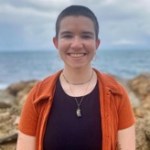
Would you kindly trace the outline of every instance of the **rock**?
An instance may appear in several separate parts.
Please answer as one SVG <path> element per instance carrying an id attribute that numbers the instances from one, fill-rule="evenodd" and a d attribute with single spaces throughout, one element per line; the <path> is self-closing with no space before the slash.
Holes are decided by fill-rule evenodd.
<path id="1" fill-rule="evenodd" d="M 144 126 L 145 130 L 145 134 L 148 141 L 150 141 L 150 113 L 149 115 L 145 120 L 145 128 Z M 149 148 L 150 148 L 150 147 L 149 146 Z"/>
<path id="2" fill-rule="evenodd" d="M 7 108 L 11 107 L 11 105 L 5 102 L 0 102 L 0 108 Z"/>
<path id="3" fill-rule="evenodd" d="M 140 75 L 133 79 L 128 82 L 131 89 L 135 92 L 137 96 L 140 96 L 138 97 L 142 100 L 146 99 L 147 96 L 150 95 L 150 74 L 144 74 Z"/>
<path id="4" fill-rule="evenodd" d="M 25 101 L 27 97 L 29 92 L 35 83 L 31 83 L 29 84 L 22 90 L 18 92 L 16 100 L 16 103 L 20 105 L 21 106 L 23 106 L 24 102 Z"/>
<path id="5" fill-rule="evenodd" d="M 7 135 L 2 138 L 1 136 L 0 140 L 0 144 L 5 144 L 6 143 L 15 141 L 16 142 L 18 134 L 17 132 L 9 135 Z"/>
<path id="6" fill-rule="evenodd" d="M 16 150 L 16 142 L 8 142 L 10 143 L 0 144 L 0 150 Z"/>
<path id="7" fill-rule="evenodd" d="M 136 134 L 137 138 L 136 140 L 137 146 L 137 150 L 150 150 L 150 74 L 142 74 L 133 79 L 128 82 L 130 89 L 139 97 L 140 101 L 140 105 L 138 107 L 134 108 L 134 112 L 137 119 L 136 126 Z"/>
<path id="8" fill-rule="evenodd" d="M 149 146 L 149 141 L 147 139 L 145 132 L 145 119 L 138 118 L 136 124 L 136 150 L 149 150 L 150 146 L 149 148 L 150 144 Z"/>
<path id="9" fill-rule="evenodd" d="M 15 96 L 11 95 L 7 90 L 0 90 L 0 107 L 8 107 L 5 105 L 12 105 L 13 104 L 15 100 Z"/>
<path id="10" fill-rule="evenodd" d="M 15 150 L 15 145 L 17 145 L 13 143 L 16 143 L 17 139 L 17 134 L 18 136 L 17 129 L 17 125 L 19 124 L 16 124 L 16 120 L 17 120 L 19 114 L 17 112 L 16 108 L 12 106 L 13 107 L 5 108 L 1 108 L 0 111 L 0 149 L 5 150 L 10 149 L 8 150 L 13 149 Z M 12 145 L 11 147 L 9 146 Z"/>
<path id="11" fill-rule="evenodd" d="M 18 93 L 26 88 L 28 89 L 28 87 L 32 87 L 37 81 L 35 80 L 31 80 L 29 81 L 23 81 L 16 83 L 12 84 L 9 86 L 8 86 L 7 90 L 11 95 L 16 96 L 17 96 Z"/>
<path id="12" fill-rule="evenodd" d="M 0 93 L 0 150 L 15 150 L 16 148 L 16 144 L 18 132 L 17 131 L 20 115 L 20 111 L 21 113 L 22 106 L 30 90 L 37 81 L 33 80 L 31 81 L 21 82 L 15 83 L 11 85 L 7 88 L 5 90 L 1 90 Z"/>

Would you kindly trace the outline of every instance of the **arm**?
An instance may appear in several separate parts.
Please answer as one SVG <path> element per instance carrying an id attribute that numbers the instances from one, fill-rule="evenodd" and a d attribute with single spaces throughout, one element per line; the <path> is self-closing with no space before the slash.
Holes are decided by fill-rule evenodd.
<path id="1" fill-rule="evenodd" d="M 34 101 L 36 97 L 35 96 L 35 95 L 37 88 L 38 87 L 34 86 L 31 91 L 30 91 L 26 100 L 22 109 L 21 115 L 19 121 L 18 130 L 18 134 L 17 145 L 16 150 L 36 150 L 36 139 L 35 134 L 36 136 L 36 130 L 38 118 L 38 115 L 35 108 Z"/>
<path id="2" fill-rule="evenodd" d="M 135 150 L 136 145 L 135 142 L 135 127 L 133 124 L 131 127 L 124 129 L 118 131 L 118 143 L 117 150 Z"/>
<path id="3" fill-rule="evenodd" d="M 34 136 L 30 136 L 23 133 L 19 131 L 18 135 L 17 146 L 16 150 L 36 150 L 36 145 L 35 147 L 36 143 L 36 138 Z"/>

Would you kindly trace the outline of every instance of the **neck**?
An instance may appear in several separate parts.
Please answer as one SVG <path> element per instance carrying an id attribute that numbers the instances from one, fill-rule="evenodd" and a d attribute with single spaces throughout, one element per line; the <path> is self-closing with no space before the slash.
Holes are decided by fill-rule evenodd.
<path id="1" fill-rule="evenodd" d="M 75 69 L 71 69 L 65 68 L 64 67 L 63 74 L 68 81 L 69 83 L 74 84 L 80 84 L 84 83 L 83 84 L 89 81 L 90 80 L 93 73 L 93 71 L 92 67 L 88 67 L 90 68 Z"/>

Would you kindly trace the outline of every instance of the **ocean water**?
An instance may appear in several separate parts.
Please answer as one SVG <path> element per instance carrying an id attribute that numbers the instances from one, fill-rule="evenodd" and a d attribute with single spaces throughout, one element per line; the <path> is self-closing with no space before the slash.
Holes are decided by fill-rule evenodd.
<path id="1" fill-rule="evenodd" d="M 0 52 L 0 88 L 4 88 L 8 86 L 10 84 L 16 82 L 29 80 L 36 79 L 42 79 L 51 74 L 55 72 L 63 67 L 63 63 L 55 50 L 50 50 L 52 51 L 32 51 L 4 52 Z M 92 62 L 93 66 L 102 71 L 108 73 L 118 76 L 122 78 L 129 79 L 133 78 L 138 75 L 142 73 L 150 73 L 150 50 L 98 50 L 97 53 L 95 60 Z"/>

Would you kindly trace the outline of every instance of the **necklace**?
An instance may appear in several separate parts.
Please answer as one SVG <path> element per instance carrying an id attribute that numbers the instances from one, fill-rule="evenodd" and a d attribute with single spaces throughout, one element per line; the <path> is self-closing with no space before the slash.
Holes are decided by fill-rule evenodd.
<path id="1" fill-rule="evenodd" d="M 82 85 L 87 83 L 90 82 L 93 76 L 93 70 L 92 73 L 90 77 L 87 81 L 79 83 L 73 83 L 68 80 L 65 76 L 66 75 L 62 74 L 65 80 L 68 84 L 75 85 Z"/>
<path id="2" fill-rule="evenodd" d="M 85 96 L 83 96 L 82 96 L 79 102 L 77 99 L 77 97 L 74 97 L 77 107 L 76 112 L 77 117 L 82 117 L 81 108 L 80 109 L 81 104 L 83 101 Z M 85 95 L 86 92 L 89 87 L 90 83 L 91 79 L 92 81 L 93 75 L 93 70 L 89 81 L 88 79 L 88 82 L 85 82 L 87 83 L 90 82 L 89 83 L 86 88 L 84 92 L 84 95 Z M 68 83 L 71 93 L 74 95 L 72 91 L 71 86 L 69 86 L 73 83 L 70 83 L 67 79 L 64 74 L 62 74 L 65 81 Z M 82 85 L 80 84 L 72 84 L 75 85 Z M 84 84 L 85 84 L 85 83 L 84 83 Z"/>

